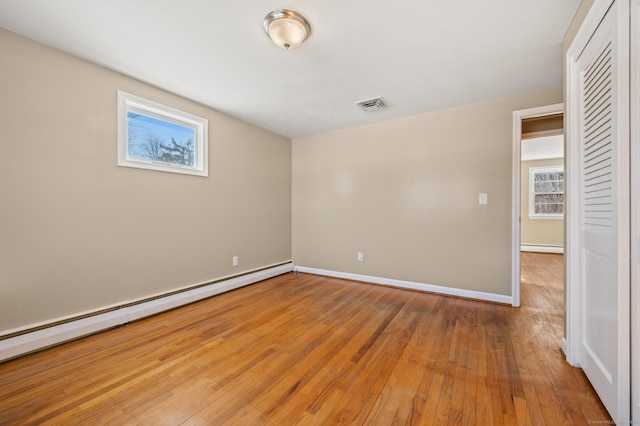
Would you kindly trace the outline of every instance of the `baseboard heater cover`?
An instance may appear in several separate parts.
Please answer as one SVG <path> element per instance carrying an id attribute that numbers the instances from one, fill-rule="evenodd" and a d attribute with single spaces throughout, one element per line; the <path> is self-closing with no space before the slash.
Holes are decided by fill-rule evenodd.
<path id="1" fill-rule="evenodd" d="M 117 309 L 91 316 L 84 316 L 79 319 L 21 334 L 0 341 L 0 363 L 20 356 L 124 324 L 181 306 L 264 280 L 293 271 L 294 266 L 292 261 L 274 266 L 213 282 L 209 285 L 200 285 L 195 288 L 179 292 L 174 292 L 164 297 L 160 297 L 137 304 L 129 303 L 122 307 Z"/>
<path id="2" fill-rule="evenodd" d="M 561 246 L 554 246 L 532 245 L 521 245 L 520 250 L 524 252 L 550 253 L 563 254 L 565 249 Z"/>
<path id="3" fill-rule="evenodd" d="M 390 286 L 453 296 L 479 300 L 507 304 L 511 305 L 513 300 L 512 296 L 461 289 L 422 283 L 392 279 L 349 273 L 307 267 L 296 265 L 294 270 L 298 272 L 327 276 Z"/>

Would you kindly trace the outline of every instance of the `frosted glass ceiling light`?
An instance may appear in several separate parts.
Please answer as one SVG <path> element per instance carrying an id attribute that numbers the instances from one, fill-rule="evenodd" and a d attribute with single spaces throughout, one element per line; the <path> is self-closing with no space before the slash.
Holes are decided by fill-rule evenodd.
<path id="1" fill-rule="evenodd" d="M 310 23 L 300 14 L 294 11 L 283 9 L 270 12 L 264 19 L 263 24 L 265 31 L 271 40 L 279 47 L 287 50 L 295 48 L 304 42 L 308 37 L 311 31 Z"/>

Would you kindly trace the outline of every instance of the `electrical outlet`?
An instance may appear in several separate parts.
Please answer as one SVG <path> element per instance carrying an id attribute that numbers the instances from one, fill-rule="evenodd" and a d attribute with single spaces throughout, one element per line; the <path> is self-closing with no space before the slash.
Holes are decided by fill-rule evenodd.
<path id="1" fill-rule="evenodd" d="M 357 255 L 357 261 L 358 261 L 362 262 L 363 260 L 363 254 L 362 252 L 358 252 Z"/>
<path id="2" fill-rule="evenodd" d="M 238 266 L 238 256 L 234 256 L 232 259 L 232 262 L 233 266 Z"/>

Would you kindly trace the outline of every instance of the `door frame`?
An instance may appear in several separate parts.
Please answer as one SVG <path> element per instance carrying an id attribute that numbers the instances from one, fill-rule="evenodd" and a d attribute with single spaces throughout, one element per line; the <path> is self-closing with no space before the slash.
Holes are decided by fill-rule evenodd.
<path id="1" fill-rule="evenodd" d="M 522 124 L 523 119 L 541 117 L 563 113 L 564 115 L 564 103 L 560 103 L 528 109 L 513 111 L 513 146 L 512 151 L 513 155 L 512 172 L 512 275 L 512 306 L 516 307 L 520 307 L 520 291 L 521 269 L 520 259 L 521 237 L 521 164 Z"/>
<path id="2" fill-rule="evenodd" d="M 640 421 L 640 290 L 640 79 L 638 75 L 640 68 L 640 0 L 631 0 L 630 15 L 631 19 L 630 30 L 630 112 L 631 119 L 630 126 L 631 192 L 631 315 L 631 355 L 632 365 L 630 366 L 632 375 L 631 382 L 631 388 L 632 402 L 631 413 L 633 421 Z"/>

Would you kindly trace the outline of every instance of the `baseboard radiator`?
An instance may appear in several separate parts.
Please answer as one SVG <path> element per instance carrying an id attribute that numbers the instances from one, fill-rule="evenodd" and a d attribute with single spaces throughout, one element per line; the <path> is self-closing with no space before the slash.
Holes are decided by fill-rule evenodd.
<path id="1" fill-rule="evenodd" d="M 186 288 L 136 301 L 132 301 L 93 312 L 80 315 L 20 329 L 4 331 L 0 337 L 0 363 L 20 356 L 105 330 L 184 305 L 293 271 L 294 265 L 291 260 L 283 263 L 270 266 Z"/>
<path id="2" fill-rule="evenodd" d="M 534 245 L 521 245 L 521 251 L 528 252 L 546 253 L 550 253 L 563 254 L 565 249 L 561 246 L 556 246 Z"/>

